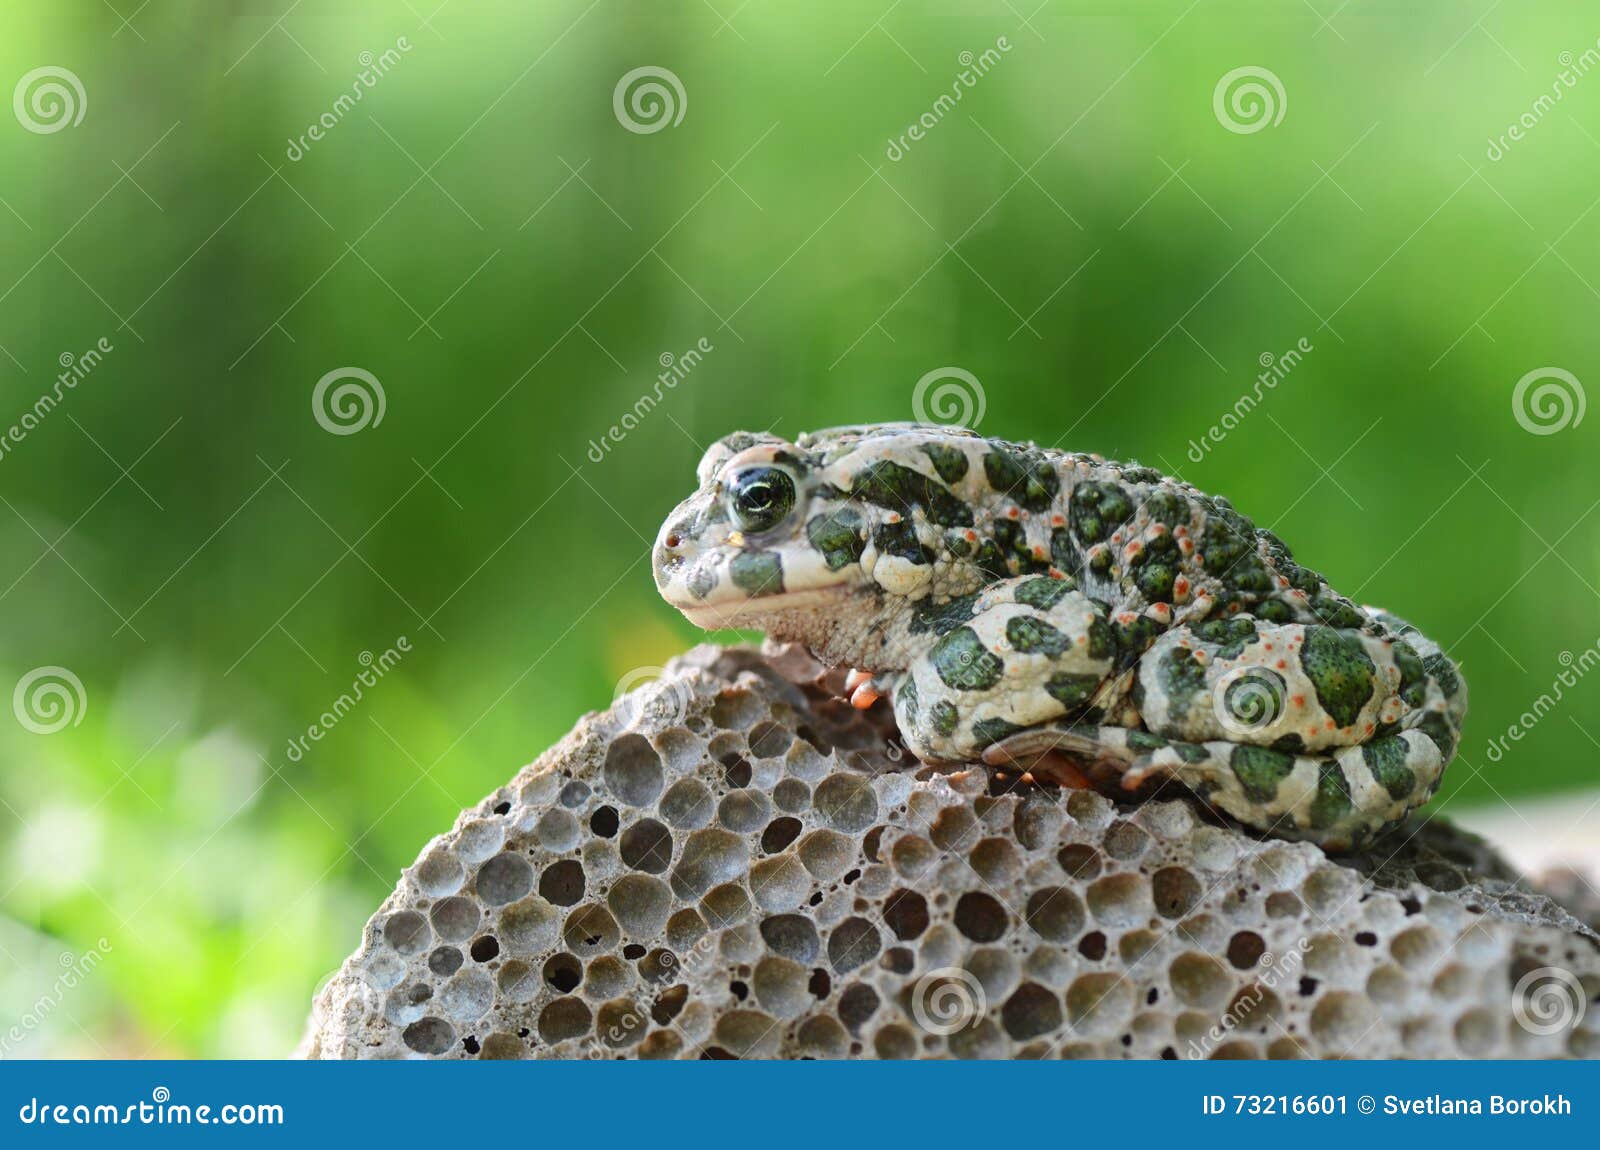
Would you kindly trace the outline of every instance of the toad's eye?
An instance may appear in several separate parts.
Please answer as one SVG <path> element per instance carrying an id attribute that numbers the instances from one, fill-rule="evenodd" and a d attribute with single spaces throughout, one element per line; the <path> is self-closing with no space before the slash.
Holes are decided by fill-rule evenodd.
<path id="1" fill-rule="evenodd" d="M 776 467 L 750 467 L 735 474 L 727 484 L 726 504 L 730 517 L 740 529 L 754 534 L 769 531 L 784 521 L 794 508 L 796 500 L 795 482 L 787 471 Z"/>

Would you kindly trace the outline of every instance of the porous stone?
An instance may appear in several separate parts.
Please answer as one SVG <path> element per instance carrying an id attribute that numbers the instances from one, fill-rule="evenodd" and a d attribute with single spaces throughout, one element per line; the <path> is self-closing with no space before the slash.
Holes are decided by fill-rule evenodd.
<path id="1" fill-rule="evenodd" d="M 1600 1057 L 1600 941 L 1591 904 L 1571 910 L 1515 874 L 1487 845 L 1439 820 L 1409 824 L 1366 855 L 1330 856 L 1311 844 L 1260 840 L 1214 818 L 1187 796 L 1129 804 L 980 770 L 951 773 L 926 769 L 901 750 L 887 707 L 859 713 L 838 698 L 842 683 L 797 647 L 756 651 L 702 646 L 673 662 L 662 681 L 590 718 L 427 846 L 364 930 L 360 946 L 317 996 L 299 1056 L 319 1058 L 730 1057 Z"/>

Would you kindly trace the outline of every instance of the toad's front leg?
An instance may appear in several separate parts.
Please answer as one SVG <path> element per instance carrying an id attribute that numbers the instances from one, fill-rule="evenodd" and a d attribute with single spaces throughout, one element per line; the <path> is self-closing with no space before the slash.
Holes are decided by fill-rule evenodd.
<path id="1" fill-rule="evenodd" d="M 926 762 L 978 761 L 986 747 L 1028 728 L 1070 716 L 1091 716 L 1119 710 L 1125 705 L 1126 677 L 1116 675 L 1120 647 L 1106 607 L 1080 593 L 1070 581 L 1027 575 L 1002 581 L 936 612 L 937 625 L 928 629 L 929 645 L 901 676 L 895 690 L 895 711 L 906 746 Z"/>

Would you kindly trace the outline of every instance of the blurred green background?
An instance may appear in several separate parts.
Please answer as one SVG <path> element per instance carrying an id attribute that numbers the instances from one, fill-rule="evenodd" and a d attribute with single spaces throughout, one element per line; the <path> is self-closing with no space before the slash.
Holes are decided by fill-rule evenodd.
<path id="1" fill-rule="evenodd" d="M 19 427 L 72 357 L 92 369 L 0 454 L 0 689 L 41 668 L 67 668 L 83 685 L 71 723 L 0 724 L 0 1028 L 34 1017 L 7 1054 L 278 1056 L 297 1039 L 310 997 L 423 844 L 642 668 L 658 665 L 697 637 L 652 591 L 646 548 L 708 442 L 730 430 L 911 418 L 913 385 L 934 368 L 962 367 L 982 384 L 983 431 L 1141 460 L 1232 498 L 1347 594 L 1401 611 L 1450 648 L 1473 684 L 1473 717 L 1438 806 L 1452 813 L 1593 783 L 1600 683 L 1581 683 L 1496 764 L 1487 747 L 1600 633 L 1597 420 L 1537 435 L 1515 417 L 1512 391 L 1530 371 L 1560 367 L 1582 384 L 1600 378 L 1600 28 L 1591 5 L 1153 2 L 671 2 L 27 0 L 0 14 L 0 78 L 10 87 L 39 67 L 67 68 L 82 85 L 81 121 L 51 124 L 24 100 L 0 125 L 0 426 Z M 383 418 L 352 434 L 329 434 L 312 412 L 317 381 L 348 366 L 370 372 L 384 392 Z M 645 65 L 672 71 L 680 120 L 631 131 L 613 107 L 619 79 Z M 288 747 L 402 635 L 410 647 L 322 741 Z M 1312 347 L 1219 444 L 1190 447 L 1250 392 L 1263 359 Z M 676 355 L 712 347 L 618 442 L 597 446 Z M 1213 102 L 1220 80 L 1242 66 L 1270 71 L 1265 120 Z M 104 939 L 105 958 L 63 992 L 61 974 Z"/>

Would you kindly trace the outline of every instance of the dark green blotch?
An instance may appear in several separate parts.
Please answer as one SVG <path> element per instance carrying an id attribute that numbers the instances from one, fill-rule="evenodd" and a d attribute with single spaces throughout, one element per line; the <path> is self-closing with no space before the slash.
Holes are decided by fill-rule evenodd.
<path id="1" fill-rule="evenodd" d="M 856 511 L 848 507 L 840 507 L 813 517 L 807 524 L 807 534 L 811 543 L 824 557 L 829 571 L 835 571 L 859 561 L 865 547 L 865 541 L 862 537 L 863 520 Z"/>
<path id="2" fill-rule="evenodd" d="M 934 730 L 939 734 L 947 737 L 955 731 L 959 721 L 959 713 L 955 705 L 945 700 L 939 700 L 934 703 L 930 709 L 929 714 L 930 722 Z"/>
<path id="3" fill-rule="evenodd" d="M 1077 575 L 1081 568 L 1081 555 L 1067 528 L 1055 528 L 1051 533 L 1050 546 L 1051 560 L 1057 568 L 1070 575 Z"/>
<path id="4" fill-rule="evenodd" d="M 1006 627 L 1007 640 L 1016 651 L 1025 654 L 1040 654 L 1053 658 L 1067 651 L 1071 643 L 1060 630 L 1040 620 L 1026 616 L 1015 616 L 1008 620 Z"/>
<path id="5" fill-rule="evenodd" d="M 1138 615 L 1130 623 L 1124 624 L 1119 622 L 1111 625 L 1113 641 L 1118 652 L 1116 661 L 1118 670 L 1125 670 L 1135 664 L 1163 630 L 1156 621 L 1148 616 Z"/>
<path id="6" fill-rule="evenodd" d="M 1325 829 L 1335 825 L 1350 814 L 1352 807 L 1349 783 L 1343 771 L 1335 761 L 1325 761 L 1320 764 L 1317 793 L 1310 806 L 1311 825 L 1315 829 Z"/>
<path id="7" fill-rule="evenodd" d="M 1188 711 L 1196 694 L 1204 690 L 1206 685 L 1206 670 L 1192 650 L 1174 645 L 1167 650 L 1156 667 L 1157 676 L 1163 692 L 1170 698 L 1174 713 L 1182 714 Z"/>
<path id="8" fill-rule="evenodd" d="M 1446 698 L 1450 698 L 1456 695 L 1460 688 L 1460 679 L 1454 663 L 1442 653 L 1435 653 L 1422 661 L 1427 673 L 1435 679 Z"/>
<path id="9" fill-rule="evenodd" d="M 941 479 L 947 484 L 955 484 L 965 477 L 969 468 L 969 461 L 966 453 L 958 448 L 944 444 L 930 444 L 923 447 L 924 452 L 928 455 Z"/>
<path id="10" fill-rule="evenodd" d="M 1040 611 L 1048 611 L 1073 590 L 1073 581 L 1044 577 L 1037 577 L 1023 582 L 1015 588 L 1014 598 L 1017 603 L 1032 607 Z"/>
<path id="11" fill-rule="evenodd" d="M 930 521 L 941 526 L 969 526 L 973 523 L 972 510 L 936 480 L 919 472 L 892 461 L 880 460 L 859 471 L 853 479 L 851 493 L 853 497 L 909 515 L 913 508 L 921 506 Z"/>
<path id="12" fill-rule="evenodd" d="M 1113 561 L 1111 550 L 1103 547 L 1090 556 L 1086 565 L 1088 569 L 1096 575 L 1105 576 L 1111 569 Z"/>
<path id="13" fill-rule="evenodd" d="M 1131 464 L 1124 467 L 1120 473 L 1120 477 L 1129 483 L 1152 484 L 1160 483 L 1164 478 L 1161 473 L 1152 468 Z"/>
<path id="14" fill-rule="evenodd" d="M 993 687 L 1000 679 L 1005 665 L 998 657 L 984 647 L 976 632 L 969 627 L 964 626 L 952 631 L 937 642 L 929 653 L 930 660 L 943 682 L 954 689 L 968 691 L 982 691 Z"/>
<path id="15" fill-rule="evenodd" d="M 1341 726 L 1348 727 L 1355 722 L 1362 708 L 1373 696 L 1375 667 L 1357 636 L 1349 631 L 1314 626 L 1306 628 L 1304 643 L 1300 653 L 1301 666 L 1312 683 L 1323 709 Z"/>
<path id="16" fill-rule="evenodd" d="M 981 571 L 994 580 L 1009 578 L 1013 574 L 1006 554 L 992 537 L 981 541 L 975 561 Z"/>
<path id="17" fill-rule="evenodd" d="M 1272 801 L 1276 796 L 1279 783 L 1291 773 L 1296 763 L 1293 756 L 1264 747 L 1242 744 L 1233 747 L 1230 757 L 1229 766 L 1251 800 L 1264 803 Z"/>
<path id="18" fill-rule="evenodd" d="M 1195 764 L 1206 761 L 1211 758 L 1211 752 L 1205 747 L 1199 744 L 1183 742 L 1172 743 L 1173 750 L 1185 764 Z"/>
<path id="19" fill-rule="evenodd" d="M 1324 595 L 1313 600 L 1311 607 L 1313 614 L 1325 625 L 1337 628 L 1359 629 L 1368 622 L 1368 617 L 1362 612 L 1347 601 L 1332 596 Z"/>
<path id="20" fill-rule="evenodd" d="M 1277 624 L 1291 622 L 1293 618 L 1293 613 L 1287 603 L 1274 599 L 1260 601 L 1253 609 L 1253 613 L 1260 621 Z"/>
<path id="21" fill-rule="evenodd" d="M 1135 558 L 1134 582 L 1150 602 L 1171 602 L 1175 578 L 1179 572 L 1179 559 L 1176 546 L 1170 536 L 1163 536 L 1151 541 Z"/>
<path id="22" fill-rule="evenodd" d="M 1024 729 L 1022 726 L 1000 718 L 989 718 L 973 723 L 971 731 L 979 748 L 987 747 L 1008 737 Z"/>
<path id="23" fill-rule="evenodd" d="M 1236 658 L 1246 646 L 1257 641 L 1258 633 L 1254 620 L 1245 617 L 1211 620 L 1192 627 L 1193 633 L 1205 643 L 1217 646 L 1217 656 L 1226 659 Z"/>
<path id="24" fill-rule="evenodd" d="M 1069 503 L 1069 520 L 1071 528 L 1078 539 L 1086 543 L 1096 543 L 1108 538 L 1116 528 L 1132 516 L 1134 508 L 1125 491 L 1115 484 L 1087 481 L 1075 485 Z"/>
<path id="25" fill-rule="evenodd" d="M 1086 629 L 1088 640 L 1088 654 L 1093 659 L 1111 659 L 1119 648 L 1116 632 L 1110 623 L 1103 617 L 1096 615 L 1089 623 Z"/>
<path id="26" fill-rule="evenodd" d="M 931 564 L 935 557 L 932 551 L 921 542 L 911 521 L 903 519 L 898 522 L 880 524 L 874 536 L 874 543 L 880 554 L 900 557 L 912 563 L 922 565 Z"/>
<path id="27" fill-rule="evenodd" d="M 918 715 L 920 701 L 915 679 L 910 676 L 906 676 L 904 683 L 897 689 L 895 701 L 903 712 L 907 722 L 915 722 Z"/>
<path id="28" fill-rule="evenodd" d="M 783 589 L 782 563 L 780 554 L 775 551 L 743 551 L 730 561 L 729 569 L 733 583 L 752 596 L 757 597 L 780 593 Z"/>
<path id="29" fill-rule="evenodd" d="M 1291 754 L 1299 754 L 1304 752 L 1305 746 L 1302 736 L 1297 733 L 1291 732 L 1280 736 L 1272 741 L 1270 745 L 1272 749 Z"/>
<path id="30" fill-rule="evenodd" d="M 938 603 L 925 599 L 914 605 L 909 629 L 912 634 L 930 632 L 942 636 L 955 627 L 970 620 L 974 613 L 974 606 L 978 596 L 977 592 Z"/>
<path id="31" fill-rule="evenodd" d="M 1395 736 L 1373 740 L 1361 746 L 1364 763 L 1394 800 L 1403 800 L 1412 793 L 1416 782 L 1415 774 L 1407 764 L 1408 745 L 1402 737 Z"/>
<path id="32" fill-rule="evenodd" d="M 1031 511 L 1044 511 L 1049 509 L 1059 489 L 1059 477 L 1051 460 L 1040 452 L 1017 453 L 1002 447 L 993 447 L 984 457 L 985 474 L 994 490 Z"/>
<path id="33" fill-rule="evenodd" d="M 1448 760 L 1453 754 L 1456 742 L 1457 732 L 1441 713 L 1429 713 L 1415 728 L 1429 737 L 1438 747 L 1443 759 Z"/>
<path id="34" fill-rule="evenodd" d="M 1401 674 L 1400 697 L 1412 708 L 1420 707 L 1426 699 L 1426 671 L 1423 661 L 1412 646 L 1402 638 L 1393 642 L 1392 655 Z"/>
<path id="35" fill-rule="evenodd" d="M 1045 692 L 1065 707 L 1074 708 L 1081 706 L 1091 699 L 1099 687 L 1102 681 L 1099 675 L 1065 672 L 1057 672 L 1048 678 L 1043 685 Z"/>
<path id="36" fill-rule="evenodd" d="M 1144 730 L 1129 730 L 1126 736 L 1127 745 L 1131 748 L 1143 751 L 1151 751 L 1164 748 L 1169 745 L 1167 740 L 1160 736 Z"/>
<path id="37" fill-rule="evenodd" d="M 1190 509 L 1188 501 L 1178 494 L 1164 490 L 1158 490 L 1145 501 L 1146 510 L 1152 520 L 1173 527 L 1189 523 Z"/>

